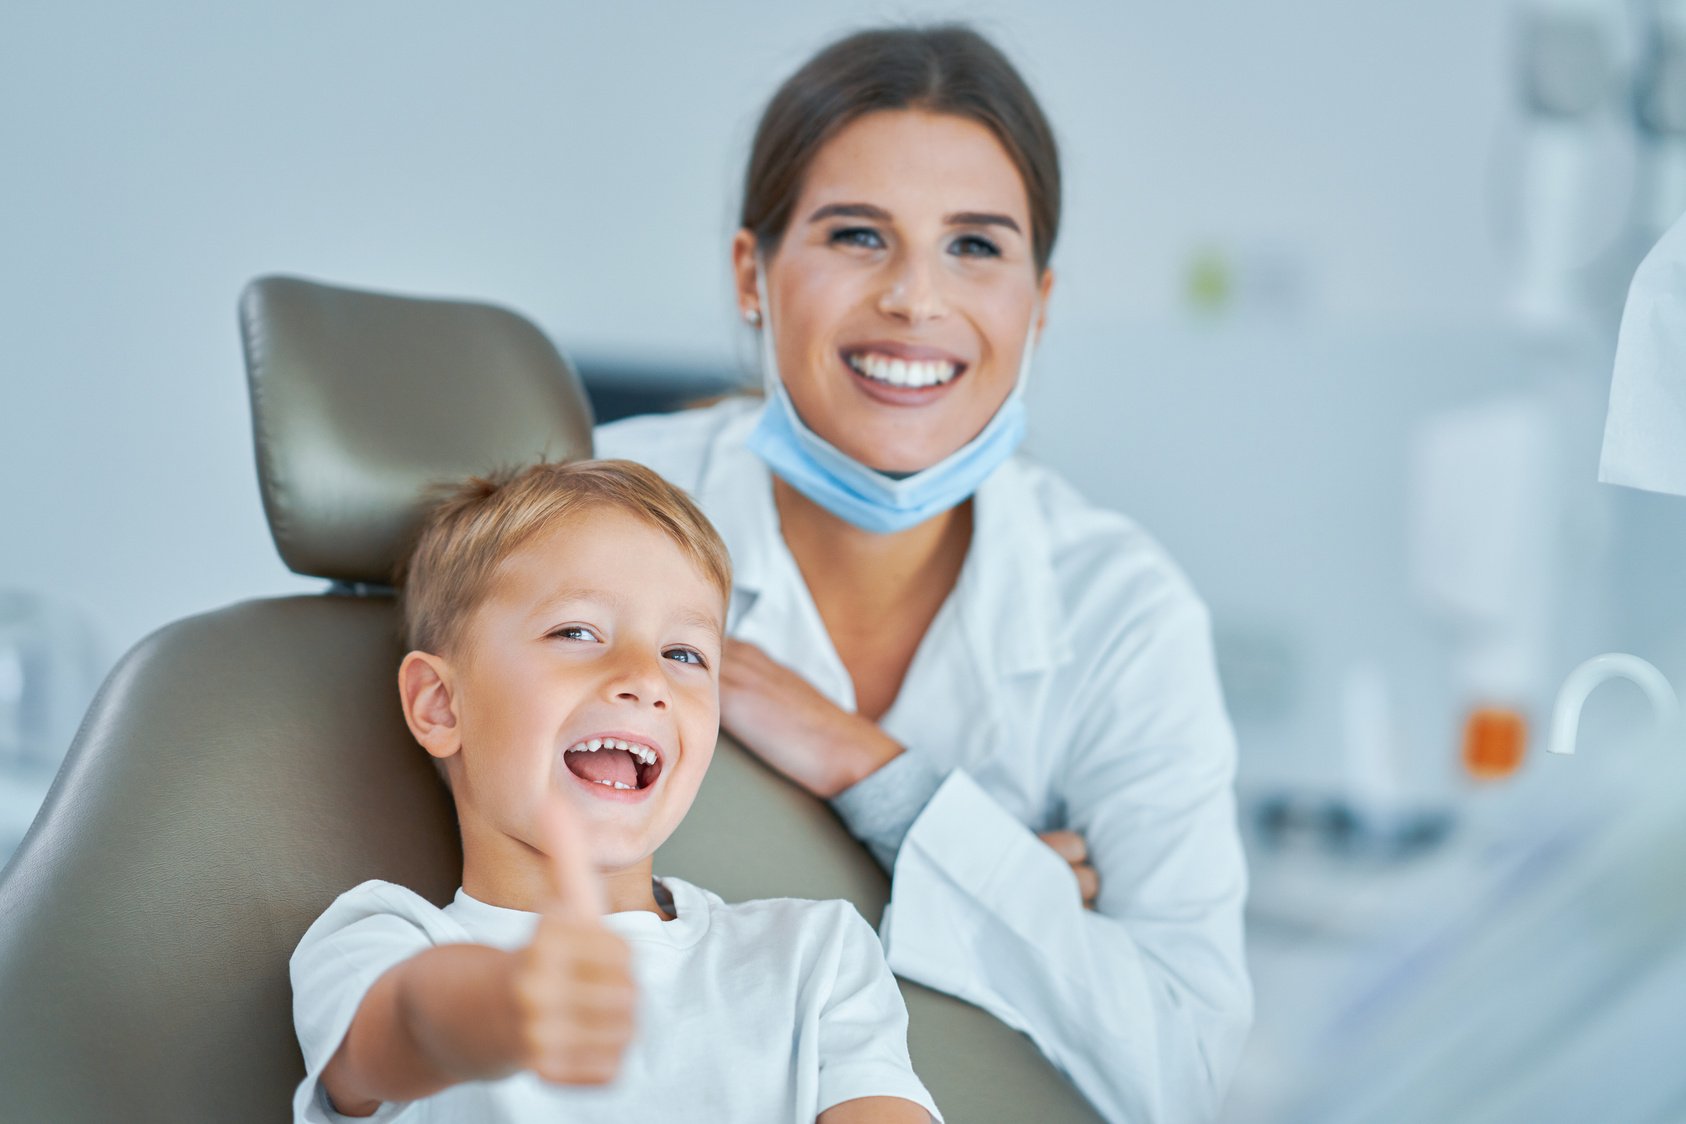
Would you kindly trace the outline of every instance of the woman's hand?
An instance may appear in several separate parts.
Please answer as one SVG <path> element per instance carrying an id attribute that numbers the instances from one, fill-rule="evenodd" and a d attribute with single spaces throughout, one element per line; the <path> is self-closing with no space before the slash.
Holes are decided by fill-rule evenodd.
<path id="1" fill-rule="evenodd" d="M 1093 909 L 1100 886 L 1098 874 L 1088 862 L 1086 843 L 1078 833 L 1066 830 L 1060 830 L 1040 834 L 1041 840 L 1069 863 L 1077 879 L 1083 907 Z"/>
<path id="2" fill-rule="evenodd" d="M 879 768 L 904 750 L 872 721 L 837 707 L 798 673 L 776 661 L 752 643 L 727 638 L 721 666 L 721 722 L 726 731 L 771 766 L 814 795 L 828 799 Z"/>

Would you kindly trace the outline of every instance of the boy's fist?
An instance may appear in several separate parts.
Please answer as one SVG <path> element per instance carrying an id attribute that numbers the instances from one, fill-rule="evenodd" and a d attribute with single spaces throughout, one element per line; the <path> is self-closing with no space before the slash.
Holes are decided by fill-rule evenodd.
<path id="1" fill-rule="evenodd" d="M 554 879 L 554 897 L 544 908 L 530 944 L 517 953 L 513 980 L 523 1066 L 547 1081 L 564 1084 L 604 1084 L 614 1080 L 633 1034 L 637 995 L 628 945 L 600 923 L 606 904 L 601 883 L 590 862 L 587 844 L 560 798 L 551 797 L 541 812 L 541 828 Z"/>

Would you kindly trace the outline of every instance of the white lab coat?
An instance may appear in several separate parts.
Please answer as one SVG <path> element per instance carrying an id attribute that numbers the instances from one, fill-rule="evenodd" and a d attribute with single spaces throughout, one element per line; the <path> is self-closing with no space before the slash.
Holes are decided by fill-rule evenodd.
<path id="1" fill-rule="evenodd" d="M 895 973 L 974 1003 L 1029 1036 L 1110 1121 L 1207 1121 L 1216 1115 L 1251 1021 L 1251 990 L 1243 956 L 1242 913 L 1247 880 L 1232 798 L 1235 745 L 1216 677 L 1206 608 L 1158 545 L 1125 518 L 1092 506 L 1049 470 L 1017 456 L 988 479 L 975 496 L 973 540 L 957 584 L 925 636 L 882 727 L 908 750 L 949 774 L 910 828 L 896 860 L 881 937 Z M 728 631 L 795 669 L 837 705 L 854 710 L 854 688 L 780 534 L 768 467 L 744 446 L 760 401 L 736 398 L 704 410 L 625 420 L 597 429 L 596 455 L 639 460 L 689 492 L 718 527 L 736 569 Z M 1096 911 L 1082 909 L 1073 872 L 1035 833 L 1064 827 L 1082 835 L 1102 883 Z"/>

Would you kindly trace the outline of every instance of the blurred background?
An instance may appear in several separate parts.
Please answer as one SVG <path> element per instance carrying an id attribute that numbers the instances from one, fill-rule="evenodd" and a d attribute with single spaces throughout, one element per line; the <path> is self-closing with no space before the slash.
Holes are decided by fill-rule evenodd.
<path id="1" fill-rule="evenodd" d="M 1239 795 L 1254 882 L 1248 930 L 1259 1018 L 1224 1117 L 1229 1122 L 1686 1119 L 1686 1072 L 1674 1057 L 1686 1014 L 1686 761 L 1654 735 L 1644 695 L 1620 682 L 1590 697 L 1576 757 L 1544 756 L 1554 692 L 1580 660 L 1610 649 L 1634 652 L 1686 683 L 1686 502 L 1595 483 L 1617 321 L 1634 265 L 1686 205 L 1686 6 L 1671 0 L 1428 0 L 1389 6 L 1321 0 L 929 4 L 623 3 L 100 4 L 14 0 L 0 10 L 0 691 L 0 859 L 22 836 L 97 685 L 123 650 L 168 620 L 242 599 L 319 588 L 286 572 L 271 547 L 258 496 L 234 302 L 251 277 L 280 271 L 361 287 L 499 301 L 534 318 L 581 367 L 602 417 L 669 405 L 745 379 L 754 356 L 731 299 L 726 259 L 742 164 L 759 107 L 794 66 L 835 34 L 874 22 L 966 18 L 995 39 L 1023 70 L 1059 132 L 1068 184 L 1049 327 L 1033 373 L 1029 451 L 1160 537 L 1212 605 L 1222 674 L 1241 744 Z"/>

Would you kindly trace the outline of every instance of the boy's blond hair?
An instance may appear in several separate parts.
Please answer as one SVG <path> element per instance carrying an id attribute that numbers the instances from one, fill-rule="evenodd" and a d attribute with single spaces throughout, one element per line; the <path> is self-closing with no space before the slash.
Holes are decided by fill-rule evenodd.
<path id="1" fill-rule="evenodd" d="M 543 464 L 474 478 L 448 491 L 427 515 L 412 553 L 397 576 L 408 648 L 440 655 L 460 641 L 464 623 L 486 596 L 499 565 L 528 540 L 562 520 L 596 509 L 609 508 L 626 512 L 662 532 L 675 542 L 729 602 L 732 569 L 728 551 L 712 524 L 682 491 L 644 466 L 625 460 L 593 460 Z"/>

